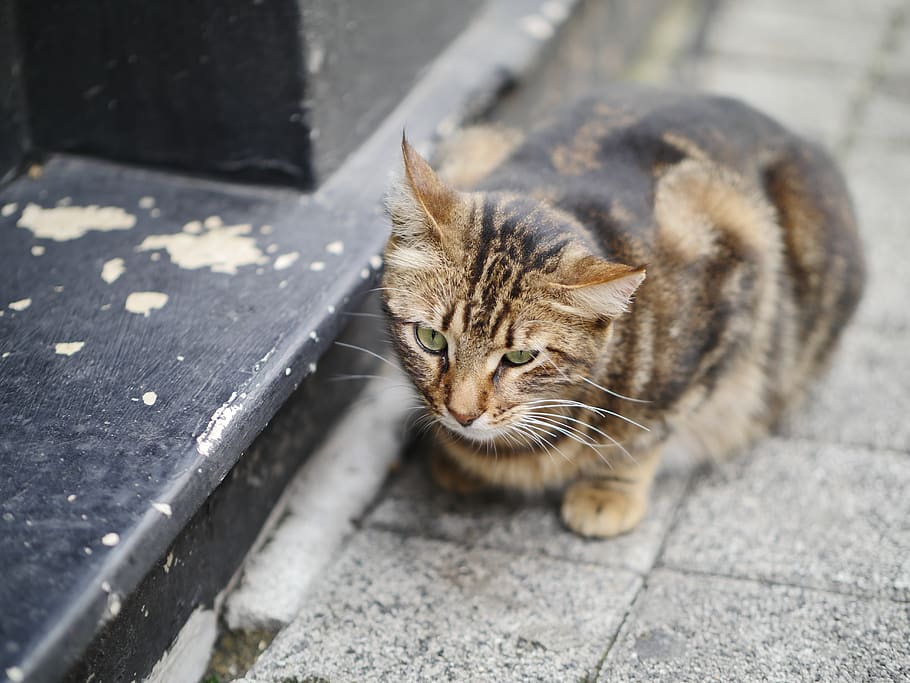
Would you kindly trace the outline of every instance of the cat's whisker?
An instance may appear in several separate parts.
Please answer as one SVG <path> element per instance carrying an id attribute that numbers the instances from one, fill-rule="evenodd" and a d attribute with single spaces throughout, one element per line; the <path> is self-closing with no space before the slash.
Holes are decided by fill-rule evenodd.
<path id="1" fill-rule="evenodd" d="M 602 454 L 596 448 L 599 444 L 586 438 L 582 438 L 568 430 L 573 428 L 564 429 L 557 424 L 543 421 L 538 418 L 525 418 L 526 424 L 542 431 L 548 436 L 552 437 L 554 431 L 561 434 L 565 437 L 591 449 L 602 460 L 609 466 L 610 464 Z M 569 463 L 572 460 L 563 454 L 563 456 Z M 554 447 L 558 448 L 554 443 Z M 582 437 L 586 436 L 582 434 Z"/>
<path id="2" fill-rule="evenodd" d="M 552 437 L 552 433 L 548 430 L 542 427 L 530 424 L 531 423 L 521 422 L 522 428 L 526 430 L 528 434 L 535 438 L 536 441 L 542 445 L 548 454 L 552 458 L 550 451 L 551 448 L 557 451 L 567 462 L 571 463 L 572 459 L 554 443 L 548 441 L 543 437 Z M 539 430 L 543 435 L 538 434 L 535 430 Z"/>
<path id="3" fill-rule="evenodd" d="M 546 416 L 557 419 L 561 419 L 584 425 L 593 431 L 601 435 L 609 440 L 612 444 L 596 444 L 600 447 L 605 447 L 616 446 L 628 457 L 634 462 L 636 460 L 623 445 L 612 436 L 606 432 L 599 429 L 585 422 L 568 416 L 551 413 L 529 412 L 528 415 L 542 418 Z"/>
<path id="4" fill-rule="evenodd" d="M 401 368 L 388 359 L 377 353 L 363 347 L 339 341 L 335 341 L 334 344 L 342 347 L 360 351 L 365 353 L 385 363 L 397 371 L 401 371 Z"/>
<path id="5" fill-rule="evenodd" d="M 652 403 L 652 401 L 634 398 L 623 395 L 609 389 L 583 376 L 578 375 L 578 378 L 590 385 L 612 396 L 635 403 L 646 404 Z"/>
<path id="6" fill-rule="evenodd" d="M 601 415 L 609 415 L 622 420 L 649 433 L 649 428 L 619 413 L 606 409 L 593 406 L 578 401 L 566 399 L 540 399 L 526 402 L 526 405 L 534 405 L 539 408 L 560 407 L 576 407 L 585 409 Z"/>
<path id="7" fill-rule="evenodd" d="M 384 315 L 375 313 L 352 311 L 341 311 L 339 315 L 351 317 L 363 317 L 379 319 L 385 319 Z"/>

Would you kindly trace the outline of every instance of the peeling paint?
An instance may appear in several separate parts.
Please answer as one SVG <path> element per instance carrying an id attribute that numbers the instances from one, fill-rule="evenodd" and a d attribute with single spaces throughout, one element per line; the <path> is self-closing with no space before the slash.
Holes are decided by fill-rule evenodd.
<path id="1" fill-rule="evenodd" d="M 321 261 L 315 261 L 309 264 L 309 270 L 317 272 L 325 270 L 325 263 Z"/>
<path id="2" fill-rule="evenodd" d="M 117 280 L 125 271 L 124 258 L 114 258 L 104 262 L 101 273 L 101 277 L 106 283 L 110 284 Z"/>
<path id="3" fill-rule="evenodd" d="M 97 205 L 83 206 L 62 206 L 50 209 L 43 208 L 30 202 L 25 208 L 17 223 L 19 227 L 30 229 L 37 238 L 65 241 L 80 238 L 90 231 L 110 231 L 131 229 L 136 223 L 136 216 L 125 212 L 122 208 L 112 206 L 102 207 Z"/>
<path id="4" fill-rule="evenodd" d="M 251 224 L 223 226 L 217 217 L 209 217 L 205 223 L 207 231 L 197 233 L 197 227 L 201 231 L 198 221 L 187 223 L 181 233 L 149 236 L 137 247 L 137 251 L 166 250 L 172 262 L 179 267 L 190 270 L 208 267 L 214 272 L 233 274 L 237 272 L 238 267 L 249 265 L 261 265 L 267 263 L 268 259 L 258 247 L 255 238 L 247 236 L 252 230 Z"/>
<path id="5" fill-rule="evenodd" d="M 266 249 L 266 253 L 271 254 L 272 254 L 276 253 L 279 249 L 279 245 L 277 244 L 270 244 Z"/>
<path id="6" fill-rule="evenodd" d="M 154 197 L 149 196 L 145 196 L 140 198 L 138 202 L 138 206 L 143 209 L 152 209 L 155 205 L 156 201 Z"/>
<path id="7" fill-rule="evenodd" d="M 260 233 L 264 235 L 269 235 L 273 233 L 273 227 L 267 224 L 260 227 Z"/>
<path id="8" fill-rule="evenodd" d="M 116 617 L 120 613 L 122 605 L 122 601 L 120 597 L 117 593 L 111 593 L 108 597 L 107 605 L 107 609 L 111 617 Z"/>
<path id="9" fill-rule="evenodd" d="M 369 262 L 370 266 L 375 270 L 379 270 L 382 266 L 383 262 L 381 255 L 374 255 L 370 257 Z"/>
<path id="10" fill-rule="evenodd" d="M 0 358 L 4 359 L 10 356 L 11 354 L 12 353 L 7 351 L 0 354 Z"/>
<path id="11" fill-rule="evenodd" d="M 535 14 L 526 16 L 521 19 L 521 25 L 524 31 L 533 37 L 539 40 L 546 40 L 553 36 L 554 31 L 553 27 L 545 18 Z"/>
<path id="12" fill-rule="evenodd" d="M 312 362 L 308 364 L 308 370 L 311 374 L 316 372 L 317 368 L 317 364 L 313 362 Z"/>
<path id="13" fill-rule="evenodd" d="M 129 312 L 149 317 L 151 311 L 160 309 L 164 307 L 169 299 L 168 295 L 160 292 L 133 292 L 127 298 L 125 304 L 125 309 Z"/>
<path id="14" fill-rule="evenodd" d="M 285 376 L 289 376 L 290 375 L 292 371 L 290 367 L 286 367 L 284 372 Z"/>
<path id="15" fill-rule="evenodd" d="M 167 517 L 172 517 L 172 509 L 170 504 L 166 503 L 157 502 L 153 502 L 152 507 L 157 511 Z"/>
<path id="16" fill-rule="evenodd" d="M 41 256 L 45 254 L 45 247 L 41 245 L 35 245 L 31 247 L 30 251 L 33 256 Z"/>
<path id="17" fill-rule="evenodd" d="M 11 215 L 17 211 L 18 207 L 18 203 L 6 203 L 0 210 L 0 216 L 7 217 Z"/>
<path id="18" fill-rule="evenodd" d="M 55 343 L 55 351 L 58 355 L 71 356 L 82 350 L 85 345 L 85 341 L 77 341 L 75 342 L 65 342 Z"/>
<path id="19" fill-rule="evenodd" d="M 205 430 L 197 439 L 197 452 L 204 456 L 208 456 L 221 441 L 225 430 L 243 408 L 243 403 L 235 403 L 238 394 L 234 391 L 228 399 L 213 413 Z"/>
<path id="20" fill-rule="evenodd" d="M 7 676 L 11 683 L 20 683 L 25 680 L 25 676 L 23 670 L 17 666 L 13 666 L 5 669 L 6 676 Z"/>
<path id="21" fill-rule="evenodd" d="M 101 541 L 103 545 L 110 547 L 116 546 L 120 540 L 120 536 L 115 532 L 110 532 L 102 537 Z"/>
<path id="22" fill-rule="evenodd" d="M 330 303 L 327 307 L 327 312 L 330 314 L 334 314 L 336 310 L 335 306 L 331 304 Z"/>
<path id="23" fill-rule="evenodd" d="M 360 277 L 363 279 L 368 279 L 370 276 L 370 271 L 366 268 L 365 268 L 360 271 Z"/>
<path id="24" fill-rule="evenodd" d="M 146 391 L 142 396 L 142 400 L 145 405 L 150 406 L 154 405 L 157 400 L 157 396 L 156 392 L 152 391 Z"/>
<path id="25" fill-rule="evenodd" d="M 169 551 L 164 563 L 163 563 L 162 567 L 166 575 L 170 570 L 174 563 L 174 556 L 173 551 Z"/>
<path id="26" fill-rule="evenodd" d="M 338 255 L 342 254 L 344 250 L 344 243 L 339 240 L 331 242 L 325 246 L 325 251 L 331 254 Z"/>
<path id="27" fill-rule="evenodd" d="M 77 498 L 76 494 L 71 494 L 69 495 L 68 495 L 66 500 L 71 503 L 75 501 Z"/>
<path id="28" fill-rule="evenodd" d="M 275 259 L 274 266 L 274 270 L 282 270 L 291 266 L 299 257 L 299 252 L 294 251 L 279 256 Z"/>
<path id="29" fill-rule="evenodd" d="M 214 229 L 218 228 L 223 227 L 223 222 L 220 216 L 214 215 L 206 218 L 204 222 L 204 226 L 209 229 Z"/>
<path id="30" fill-rule="evenodd" d="M 30 306 L 32 302 L 32 298 L 25 298 L 20 300 L 8 303 L 8 308 L 20 312 L 26 310 Z"/>
<path id="31" fill-rule="evenodd" d="M 312 341 L 317 342 L 320 340 L 316 331 L 311 331 L 308 336 Z"/>

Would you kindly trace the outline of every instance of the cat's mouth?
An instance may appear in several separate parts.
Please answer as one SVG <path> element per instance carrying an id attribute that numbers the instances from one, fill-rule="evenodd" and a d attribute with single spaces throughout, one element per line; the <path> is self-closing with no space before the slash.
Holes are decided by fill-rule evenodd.
<path id="1" fill-rule="evenodd" d="M 491 443 L 507 436 L 512 431 L 508 425 L 491 425 L 487 415 L 483 414 L 466 426 L 462 425 L 453 417 L 446 412 L 437 416 L 437 421 L 453 434 L 462 438 L 479 443 Z"/>

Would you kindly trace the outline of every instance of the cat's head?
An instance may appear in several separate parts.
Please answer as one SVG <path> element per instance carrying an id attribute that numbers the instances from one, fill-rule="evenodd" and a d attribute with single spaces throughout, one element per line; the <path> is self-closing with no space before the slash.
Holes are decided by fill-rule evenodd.
<path id="1" fill-rule="evenodd" d="M 437 420 L 456 434 L 476 441 L 533 442 L 532 432 L 549 432 L 529 413 L 540 412 L 556 401 L 569 401 L 584 391 L 580 377 L 595 377 L 605 364 L 612 320 L 623 313 L 645 276 L 644 269 L 605 261 L 585 229 L 568 214 L 526 197 L 499 193 L 459 193 L 440 180 L 422 157 L 403 139 L 404 175 L 388 202 L 393 231 L 386 247 L 383 298 L 392 337 L 403 364 Z"/>

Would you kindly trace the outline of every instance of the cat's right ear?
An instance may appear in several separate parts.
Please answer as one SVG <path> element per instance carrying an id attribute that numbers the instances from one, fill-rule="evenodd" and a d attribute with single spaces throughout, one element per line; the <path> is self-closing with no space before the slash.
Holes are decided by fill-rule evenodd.
<path id="1" fill-rule="evenodd" d="M 404 166 L 404 177 L 400 186 L 394 196 L 390 198 L 389 207 L 393 221 L 393 232 L 402 237 L 427 237 L 427 234 L 420 235 L 421 230 L 429 230 L 434 237 L 441 239 L 444 234 L 445 227 L 451 223 L 459 207 L 459 194 L 448 186 L 437 176 L 428 163 L 409 143 L 403 133 L 401 146 Z"/>
<path id="2" fill-rule="evenodd" d="M 646 277 L 645 266 L 634 267 L 623 264 L 604 261 L 593 257 L 584 257 L 576 264 L 564 282 L 558 285 L 564 292 L 569 305 L 564 308 L 583 317 L 606 318 L 614 318 L 627 311 L 633 295 Z"/>

